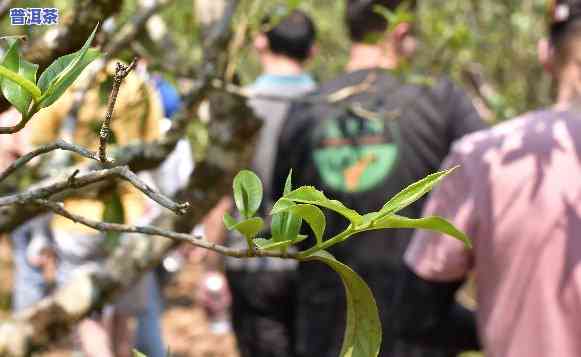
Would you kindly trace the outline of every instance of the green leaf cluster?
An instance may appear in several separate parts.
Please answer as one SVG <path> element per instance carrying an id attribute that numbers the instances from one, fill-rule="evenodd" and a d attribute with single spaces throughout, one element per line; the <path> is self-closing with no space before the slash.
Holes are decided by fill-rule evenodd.
<path id="1" fill-rule="evenodd" d="M 347 299 L 347 325 L 340 357 L 364 356 L 373 357 L 378 355 L 381 342 L 381 327 L 376 303 L 368 286 L 354 271 L 331 256 L 326 250 L 364 231 L 400 228 L 423 229 L 449 235 L 462 241 L 469 248 L 470 240 L 466 235 L 442 217 L 429 217 L 414 219 L 398 215 L 401 210 L 425 196 L 445 177 L 454 172 L 455 168 L 435 173 L 407 187 L 393 197 L 378 211 L 362 215 L 339 201 L 327 198 L 324 193 L 311 186 L 292 188 L 292 170 L 286 181 L 283 196 L 274 205 L 271 211 L 271 238 L 257 238 L 264 225 L 264 219 L 255 216 L 261 204 L 263 192 L 261 180 L 251 171 L 242 171 L 235 177 L 233 185 L 235 204 L 243 220 L 237 221 L 228 214 L 223 218 L 227 229 L 237 231 L 247 238 L 251 254 L 255 249 L 286 252 L 289 247 L 305 240 L 306 236 L 301 234 L 301 226 L 306 223 L 316 239 L 313 246 L 292 256 L 301 261 L 318 261 L 327 264 L 339 274 L 345 286 Z M 326 219 L 323 208 L 341 215 L 351 223 L 344 231 L 325 240 Z"/>
<path id="2" fill-rule="evenodd" d="M 8 42 L 9 46 L 4 57 L 0 63 L 0 89 L 3 95 L 22 115 L 25 121 L 29 120 L 37 111 L 52 104 L 61 97 L 64 92 L 69 88 L 87 66 L 101 55 L 98 50 L 90 47 L 98 27 L 95 28 L 81 49 L 76 52 L 60 57 L 46 68 L 37 80 L 38 65 L 28 62 L 22 57 L 19 39 L 9 38 Z"/>

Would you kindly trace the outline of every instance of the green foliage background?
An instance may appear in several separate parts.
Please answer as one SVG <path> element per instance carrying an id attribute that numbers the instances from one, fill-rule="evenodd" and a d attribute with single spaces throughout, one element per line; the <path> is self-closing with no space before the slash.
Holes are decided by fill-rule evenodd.
<path id="1" fill-rule="evenodd" d="M 546 33 L 545 17 L 547 0 L 451 0 L 445 1 L 420 1 L 416 22 L 420 46 L 413 65 L 420 73 L 436 75 L 441 74 L 449 75 L 469 89 L 464 72 L 470 68 L 477 68 L 492 90 L 484 99 L 492 112 L 492 121 L 500 121 L 549 103 L 551 99 L 551 81 L 537 61 L 537 43 Z M 302 0 L 299 7 L 314 16 L 319 30 L 319 54 L 310 67 L 318 80 L 327 80 L 340 72 L 347 59 L 349 45 L 343 24 L 344 1 L 330 0 Z M 244 81 L 249 82 L 257 75 L 258 69 L 255 57 L 243 55 L 239 62 Z M 266 13 L 277 4 L 283 4 L 287 1 L 277 1 L 261 0 L 265 6 L 259 7 Z"/>
<path id="2" fill-rule="evenodd" d="M 485 100 L 492 112 L 492 120 L 499 121 L 551 102 L 551 82 L 538 63 L 536 53 L 537 41 L 546 33 L 545 18 L 546 0 L 444 0 L 420 1 L 417 19 L 420 47 L 414 66 L 424 74 L 446 74 L 469 87 L 463 72 L 468 68 L 478 68 L 493 91 L 486 96 Z M 309 67 L 319 80 L 327 80 L 340 72 L 346 61 L 349 46 L 342 23 L 343 17 L 344 1 L 330 0 L 305 0 L 299 1 L 277 0 L 242 0 L 242 9 L 237 23 L 249 22 L 249 34 L 257 29 L 263 15 L 274 12 L 278 4 L 299 3 L 299 7 L 313 15 L 319 29 L 319 54 Z M 174 0 L 162 13 L 179 54 L 183 57 L 195 60 L 200 58 L 193 0 Z M 237 67 L 243 84 L 250 83 L 260 71 L 248 36 L 238 52 Z M 18 2 L 21 7 L 57 6 L 65 17 L 73 5 L 72 0 L 26 0 Z M 0 24 L 0 30 L 2 34 L 26 33 L 34 37 L 47 29 L 39 26 L 30 28 L 9 26 L 9 19 L 5 18 Z M 119 23 L 131 18 L 139 9 L 138 0 L 124 0 Z"/>

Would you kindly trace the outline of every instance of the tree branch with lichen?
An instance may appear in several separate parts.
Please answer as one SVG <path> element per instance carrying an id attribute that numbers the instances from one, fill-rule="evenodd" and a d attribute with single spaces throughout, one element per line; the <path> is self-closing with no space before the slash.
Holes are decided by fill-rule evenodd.
<path id="1" fill-rule="evenodd" d="M 116 65 L 115 73 L 113 77 L 113 86 L 109 97 L 107 111 L 99 133 L 100 140 L 98 152 L 99 158 L 102 163 L 108 163 L 109 161 L 106 154 L 107 143 L 111 132 L 111 122 L 113 113 L 120 87 L 124 79 L 135 67 L 137 60 L 135 57 L 128 67 L 118 62 Z"/>

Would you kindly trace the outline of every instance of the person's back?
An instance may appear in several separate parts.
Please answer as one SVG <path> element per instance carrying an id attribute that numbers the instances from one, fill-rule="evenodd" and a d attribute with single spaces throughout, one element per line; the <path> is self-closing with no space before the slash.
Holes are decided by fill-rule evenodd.
<path id="1" fill-rule="evenodd" d="M 348 73 L 321 86 L 319 90 L 302 103 L 293 106 L 286 125 L 282 132 L 275 172 L 274 197 L 280 197 L 286 177 L 292 167 L 294 186 L 314 185 L 328 195 L 363 213 L 379 209 L 392 196 L 408 185 L 437 170 L 448 151 L 451 141 L 483 126 L 469 99 L 447 80 L 434 80 L 429 86 L 408 83 L 393 71 L 410 53 L 410 24 L 399 24 L 392 34 L 385 35 L 387 21 L 373 10 L 374 5 L 383 5 L 393 10 L 401 1 L 383 1 L 349 1 L 347 18 L 353 42 Z M 336 258 L 354 268 L 370 286 L 378 303 L 383 326 L 382 356 L 454 356 L 453 352 L 404 345 L 395 339 L 391 326 L 391 302 L 402 256 L 411 235 L 410 231 L 392 230 L 387 237 L 385 232 L 366 232 L 355 239 L 334 247 L 331 252 Z M 299 266 L 297 328 L 297 356 L 318 356 L 329 357 L 338 355 L 344 330 L 345 309 L 342 284 L 324 265 Z M 345 228 L 346 222 L 338 216 L 328 216 L 327 233 L 330 237 Z M 412 218 L 419 216 L 422 202 L 418 202 L 401 213 Z M 387 38 L 378 44 L 368 44 L 368 38 Z"/>
<path id="2" fill-rule="evenodd" d="M 274 204 L 273 189 L 273 174 L 279 137 L 287 118 L 287 112 L 293 100 L 315 89 L 315 82 L 305 70 L 307 61 L 311 58 L 316 35 L 316 28 L 309 16 L 300 10 L 294 10 L 274 23 L 265 20 L 265 30 L 258 34 L 253 42 L 262 66 L 262 75 L 244 91 L 252 98 L 249 103 L 257 116 L 263 120 L 251 166 L 263 183 L 264 197 L 261 210 L 266 216 Z M 257 258 L 247 259 L 225 258 L 225 270 L 232 297 L 232 321 L 241 357 L 293 357 L 293 298 L 297 261 L 269 258 Z M 229 301 L 224 291 L 219 298 L 202 287 L 201 294 L 210 315 L 216 315 L 217 306 Z M 246 243 L 242 237 L 229 233 L 227 246 L 244 248 Z M 222 214 L 216 214 L 220 224 L 210 224 L 223 231 Z M 217 278 L 216 272 L 210 272 L 204 280 L 208 282 Z"/>
<path id="3" fill-rule="evenodd" d="M 561 30 L 553 33 L 551 63 L 545 62 L 559 81 L 559 97 L 554 108 L 529 113 L 488 130 L 473 134 L 458 142 L 446 162 L 446 167 L 461 166 L 437 188 L 426 206 L 425 215 L 440 215 L 448 218 L 473 240 L 473 249 L 468 249 L 460 243 L 431 233 L 418 232 L 406 254 L 406 261 L 411 271 L 398 302 L 405 318 L 398 322 L 403 336 L 435 345 L 445 345 L 448 338 L 440 334 L 440 341 L 431 338 L 435 330 L 448 332 L 452 341 L 476 328 L 467 315 L 456 315 L 453 299 L 454 293 L 471 270 L 476 278 L 478 307 L 476 314 L 480 339 L 487 357 L 534 357 L 553 356 L 568 357 L 581 356 L 581 313 L 578 306 L 581 293 L 581 277 L 578 263 L 581 258 L 581 183 L 578 178 L 581 173 L 581 113 L 579 103 L 581 92 L 577 90 L 581 71 L 576 62 L 581 54 L 578 43 L 581 38 L 581 1 L 560 0 L 553 13 Z M 414 311 L 416 301 L 410 296 L 437 301 L 432 310 Z"/>
<path id="4" fill-rule="evenodd" d="M 256 97 L 249 103 L 259 118 L 263 118 L 263 124 L 260 131 L 252 164 L 252 168 L 262 180 L 264 188 L 264 197 L 268 199 L 268 204 L 272 206 L 272 179 L 279 137 L 283 127 L 292 98 L 300 97 L 314 90 L 316 86 L 310 75 L 303 73 L 302 74 L 290 75 L 262 74 L 249 89 L 250 95 Z M 270 96 L 280 97 L 273 100 L 267 98 Z M 260 99 L 261 95 L 265 98 Z"/>
<path id="5" fill-rule="evenodd" d="M 453 139 L 482 126 L 468 99 L 449 81 L 441 80 L 431 86 L 407 84 L 389 71 L 379 68 L 351 72 L 323 85 L 310 98 L 328 98 L 345 88 L 354 87 L 369 81 L 369 88 L 337 103 L 322 101 L 314 105 L 302 104 L 294 106 L 287 124 L 282 133 L 278 165 L 278 181 L 282 182 L 288 172 L 287 167 L 293 168 L 293 180 L 296 186 L 313 184 L 335 199 L 360 212 L 366 212 L 379 209 L 387 200 L 408 185 L 437 170 L 447 153 Z M 366 232 L 365 237 L 380 237 L 371 240 L 347 242 L 335 248 L 335 252 L 345 263 L 365 269 L 397 268 L 401 261 L 401 257 L 411 235 L 407 230 L 390 230 L 390 238 L 385 240 L 385 232 Z M 331 216 L 328 225 L 328 234 L 332 236 L 342 230 L 343 222 L 338 216 Z M 417 218 L 421 211 L 421 201 L 409 207 L 401 214 Z M 282 187 L 275 186 L 275 197 L 282 195 Z"/>
<path id="6" fill-rule="evenodd" d="M 578 264 L 581 259 L 581 240 L 577 239 L 581 231 L 581 164 L 581 112 L 547 110 L 529 114 L 486 132 L 474 134 L 459 142 L 454 152 L 462 157 L 459 170 L 446 186 L 463 193 L 451 203 L 462 201 L 461 207 L 471 210 L 462 225 L 473 240 L 473 253 L 460 261 L 445 274 L 455 278 L 473 264 L 476 279 L 480 335 L 488 356 L 581 356 L 581 342 L 578 337 L 581 330 L 581 318 L 578 298 L 581 294 L 581 276 Z M 415 268 L 419 273 L 432 268 L 433 261 L 422 257 L 435 251 L 414 245 L 408 254 L 408 260 L 416 262 Z M 440 246 L 458 244 L 443 237 Z M 469 175 L 471 179 L 460 179 L 460 175 Z"/>

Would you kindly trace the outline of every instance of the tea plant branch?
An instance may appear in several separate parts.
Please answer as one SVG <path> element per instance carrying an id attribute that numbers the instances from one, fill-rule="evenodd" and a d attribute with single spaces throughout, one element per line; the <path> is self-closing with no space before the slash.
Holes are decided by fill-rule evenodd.
<path id="1" fill-rule="evenodd" d="M 14 172 L 25 165 L 36 157 L 59 149 L 76 153 L 79 155 L 92 160 L 98 160 L 98 157 L 94 153 L 87 149 L 78 145 L 69 143 L 63 140 L 59 139 L 56 142 L 42 146 L 26 154 L 14 161 L 0 174 L 0 182 L 5 179 Z"/>
<path id="2" fill-rule="evenodd" d="M 164 195 L 155 191 L 141 180 L 137 175 L 130 171 L 127 165 L 113 168 L 100 170 L 78 175 L 76 174 L 64 180 L 61 180 L 49 185 L 30 189 L 23 192 L 11 195 L 0 197 L 0 207 L 15 204 L 26 204 L 37 199 L 44 199 L 52 196 L 58 193 L 71 189 L 79 189 L 98 182 L 114 178 L 122 179 L 128 182 L 151 199 L 171 211 L 180 215 L 185 213 L 189 207 L 189 203 L 177 203 Z"/>
<path id="3" fill-rule="evenodd" d="M 116 150 L 112 160 L 117 164 L 127 166 L 135 173 L 146 170 L 154 169 L 158 167 L 174 149 L 179 141 L 186 135 L 189 124 L 197 115 L 199 105 L 207 98 L 211 88 L 209 84 L 209 79 L 219 75 L 214 67 L 202 64 L 201 80 L 197 81 L 195 86 L 184 96 L 184 108 L 173 116 L 171 129 L 161 138 L 153 142 L 129 144 Z M 26 204 L 17 206 L 5 206 L 0 211 L 0 232 L 9 232 L 25 221 L 43 212 L 37 205 Z M 83 172 L 101 169 L 103 165 L 97 162 L 93 164 L 89 163 L 78 168 Z M 80 192 L 71 190 L 61 193 L 59 197 L 71 197 L 78 196 Z M 209 148 L 210 152 L 214 148 L 230 144 L 211 140 Z M 39 185 L 50 185 L 51 179 L 39 183 Z M 237 121 L 237 125 L 246 126 L 245 122 Z M 222 165 L 212 165 L 213 169 Z M 220 43 L 210 44 L 219 47 Z M 213 52 L 220 53 L 219 49 L 213 50 Z M 230 122 L 226 125 L 231 126 L 235 122 Z M 204 163 L 200 163 L 200 168 Z"/>
<path id="4" fill-rule="evenodd" d="M 28 122 L 29 118 L 22 116 L 19 122 L 16 124 L 12 126 L 8 127 L 0 127 L 0 134 L 13 134 L 18 132 L 24 128 Z"/>
<path id="5" fill-rule="evenodd" d="M 225 256 L 240 258 L 257 257 L 272 257 L 288 259 L 298 259 L 299 255 L 295 253 L 284 253 L 264 250 L 234 249 L 208 241 L 202 237 L 190 234 L 181 233 L 152 226 L 142 226 L 110 223 L 93 220 L 72 213 L 68 211 L 58 202 L 42 199 L 33 200 L 34 203 L 45 207 L 57 214 L 96 230 L 102 232 L 135 233 L 139 233 L 150 236 L 159 236 L 171 239 L 177 242 L 184 242 L 201 248 L 210 250 Z"/>
<path id="6" fill-rule="evenodd" d="M 100 133 L 99 158 L 102 163 L 107 163 L 108 161 L 106 154 L 107 142 L 109 138 L 111 130 L 110 125 L 119 90 L 123 80 L 135 67 L 137 59 L 135 57 L 128 67 L 118 62 L 116 65 L 115 73 L 113 79 L 113 86 L 109 97 L 108 106 L 105 118 L 100 129 Z"/>
<path id="7" fill-rule="evenodd" d="M 319 251 L 325 250 L 343 241 L 353 235 L 359 233 L 351 224 L 346 230 L 338 234 L 331 238 L 324 241 L 320 244 L 307 249 L 296 254 L 298 258 L 303 259 L 308 257 Z"/>

